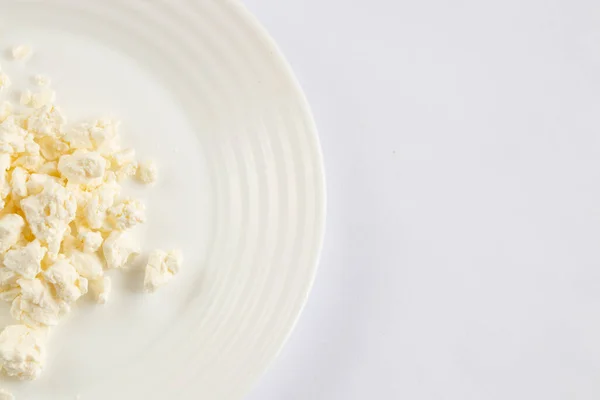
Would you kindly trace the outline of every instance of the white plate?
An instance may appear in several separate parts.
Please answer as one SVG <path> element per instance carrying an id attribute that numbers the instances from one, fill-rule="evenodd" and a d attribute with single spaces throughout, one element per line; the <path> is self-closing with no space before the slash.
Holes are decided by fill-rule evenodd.
<path id="1" fill-rule="evenodd" d="M 307 104 L 285 61 L 261 27 L 237 2 L 222 0 L 171 1 L 71 0 L 47 0 L 43 2 L 0 1 L 1 67 L 14 79 L 14 88 L 26 87 L 31 74 L 44 73 L 52 78 L 59 104 L 70 119 L 114 114 L 123 121 L 123 137 L 143 157 L 156 158 L 161 168 L 160 185 L 149 190 L 128 189 L 143 198 L 150 210 L 145 230 L 139 232 L 147 249 L 181 247 L 186 258 L 182 274 L 153 296 L 139 294 L 139 274 L 116 274 L 117 284 L 109 304 L 104 307 L 88 304 L 80 306 L 52 335 L 47 366 L 41 378 L 34 383 L 0 382 L 20 399 L 128 399 L 239 399 L 275 356 L 291 330 L 307 297 L 315 272 L 324 227 L 324 184 L 319 144 Z M 24 42 L 34 48 L 34 56 L 25 64 L 9 60 L 4 50 Z"/>

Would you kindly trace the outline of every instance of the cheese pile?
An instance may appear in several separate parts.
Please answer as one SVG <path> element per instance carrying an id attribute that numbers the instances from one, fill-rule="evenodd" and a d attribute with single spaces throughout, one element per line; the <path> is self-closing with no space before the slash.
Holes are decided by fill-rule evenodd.
<path id="1" fill-rule="evenodd" d="M 28 90 L 21 92 L 21 107 L 4 100 L 0 105 L 0 300 L 11 303 L 10 313 L 18 323 L 7 327 L 0 333 L 0 369 L 6 375 L 24 379 L 36 379 L 40 374 L 44 358 L 44 344 L 48 328 L 56 325 L 78 299 L 87 294 L 100 303 L 106 302 L 111 289 L 111 282 L 104 270 L 124 268 L 140 253 L 140 248 L 128 230 L 146 221 L 145 205 L 138 200 L 121 195 L 121 181 L 134 177 L 147 185 L 157 180 L 157 167 L 152 161 L 137 163 L 134 149 L 120 147 L 119 122 L 108 119 L 101 119 L 69 125 L 59 108 L 53 104 L 56 95 L 47 87 L 49 79 L 38 74 L 33 79 L 40 88 L 35 94 Z M 144 289 L 149 292 L 166 283 L 179 271 L 181 260 L 179 251 L 156 251 L 150 253 L 144 281 Z M 9 77 L 0 70 L 0 95 L 11 83 Z M 16 60 L 27 52 L 20 48 L 12 52 Z M 16 107 L 25 110 L 16 113 Z"/>

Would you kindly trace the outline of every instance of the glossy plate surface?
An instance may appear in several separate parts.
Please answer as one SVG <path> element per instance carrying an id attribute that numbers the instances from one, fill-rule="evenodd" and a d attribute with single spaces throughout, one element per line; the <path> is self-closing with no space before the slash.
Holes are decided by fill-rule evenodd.
<path id="1" fill-rule="evenodd" d="M 140 273 L 113 273 L 116 282 L 109 305 L 82 304 L 55 330 L 48 345 L 48 362 L 42 378 L 32 383 L 6 382 L 0 384 L 21 399 L 136 399 L 240 399 L 279 351 L 301 311 L 313 280 L 324 227 L 324 178 L 317 134 L 305 100 L 287 64 L 265 32 L 239 3 L 232 1 L 116 1 L 49 0 L 41 2 L 0 1 L 0 65 L 13 79 L 13 90 L 1 96 L 15 99 L 20 88 L 28 87 L 32 74 L 43 73 L 51 77 L 58 102 L 69 120 L 110 115 L 120 118 L 125 144 L 135 147 L 140 158 L 154 158 L 160 166 L 160 184 L 150 189 L 131 186 L 128 191 L 144 200 L 149 210 L 148 223 L 138 233 L 145 249 L 181 247 L 186 261 L 180 275 L 152 297 L 140 293 Z M 35 52 L 26 64 L 10 60 L 4 51 L 17 44 L 30 44 Z"/>

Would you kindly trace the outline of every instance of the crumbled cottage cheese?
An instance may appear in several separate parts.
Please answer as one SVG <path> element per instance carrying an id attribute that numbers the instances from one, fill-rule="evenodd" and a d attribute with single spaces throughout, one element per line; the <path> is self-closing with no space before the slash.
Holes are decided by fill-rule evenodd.
<path id="1" fill-rule="evenodd" d="M 28 279 L 34 279 L 37 274 L 41 272 L 41 262 L 47 251 L 47 249 L 41 246 L 37 239 L 20 248 L 15 248 L 6 252 L 3 260 L 4 267 Z"/>
<path id="2" fill-rule="evenodd" d="M 21 236 L 22 230 L 25 225 L 23 218 L 17 214 L 7 214 L 0 219 L 0 253 L 4 253 L 13 246 L 15 245 Z"/>
<path id="3" fill-rule="evenodd" d="M 147 184 L 151 184 L 157 182 L 158 173 L 158 169 L 155 162 L 151 160 L 149 160 L 139 164 L 138 169 L 138 179 L 142 182 Z"/>
<path id="4" fill-rule="evenodd" d="M 139 246 L 127 232 L 118 231 L 114 231 L 105 239 L 103 246 L 103 253 L 107 267 L 110 268 L 122 268 L 128 263 L 131 258 L 137 256 L 140 252 Z"/>
<path id="5" fill-rule="evenodd" d="M 32 53 L 32 50 L 30 46 L 26 45 L 19 45 L 12 48 L 12 55 L 15 60 L 24 60 L 30 57 Z"/>
<path id="6" fill-rule="evenodd" d="M 34 379 L 38 377 L 41 371 L 44 360 L 44 333 L 35 330 L 23 325 L 9 325 L 0 334 L 0 362 L 2 369 L 6 375 L 23 379 Z"/>
<path id="7" fill-rule="evenodd" d="M 87 295 L 99 303 L 107 303 L 112 286 L 110 277 L 105 275 L 105 270 L 127 268 L 142 250 L 129 230 L 146 221 L 146 207 L 139 200 L 121 195 L 121 181 L 134 176 L 143 183 L 150 184 L 157 180 L 158 170 L 154 161 L 137 162 L 134 148 L 121 149 L 117 121 L 103 119 L 66 126 L 66 119 L 56 105 L 54 91 L 48 88 L 51 79 L 37 74 L 32 81 L 41 88 L 34 92 L 28 89 L 21 91 L 20 105 L 15 106 L 8 101 L 0 101 L 0 299 L 11 303 L 10 314 L 19 324 L 9 326 L 0 332 L 0 370 L 8 376 L 31 380 L 39 376 L 43 367 L 46 336 L 49 327 L 57 325 L 79 299 Z M 144 290 L 150 292 L 167 283 L 180 270 L 181 256 L 179 251 L 156 250 L 150 253 L 143 283 Z M 27 46 L 18 46 L 12 49 L 13 57 L 21 61 L 31 56 L 31 49 Z M 7 74 L 0 71 L 0 92 L 12 84 Z M 13 397 L 0 389 L 0 399 Z M 18 108 L 27 110 L 16 113 Z"/>
<path id="8" fill-rule="evenodd" d="M 144 290 L 147 292 L 154 292 L 159 287 L 165 284 L 172 279 L 173 276 L 179 272 L 181 261 L 181 255 L 179 251 L 175 250 L 167 252 L 156 250 L 150 254 L 146 268 L 144 280 Z"/>
<path id="9" fill-rule="evenodd" d="M 90 290 L 94 296 L 94 297 L 98 303 L 103 304 L 107 302 L 109 296 L 111 291 L 112 285 L 110 277 L 102 276 L 104 277 L 93 280 L 89 282 L 89 286 Z"/>
<path id="10" fill-rule="evenodd" d="M 51 81 L 50 78 L 45 75 L 41 74 L 37 74 L 33 76 L 33 80 L 36 85 L 39 86 L 46 86 L 50 85 Z"/>
<path id="11" fill-rule="evenodd" d="M 30 105 L 30 104 L 32 100 L 32 94 L 31 90 L 27 89 L 25 89 L 25 90 L 21 92 L 20 100 L 20 104 L 23 105 Z"/>
<path id="12" fill-rule="evenodd" d="M 11 86 L 11 81 L 7 74 L 3 72 L 0 72 L 0 92 L 5 89 L 6 89 Z"/>
<path id="13" fill-rule="evenodd" d="M 0 122 L 4 121 L 12 112 L 13 110 L 13 106 L 10 102 L 4 101 L 0 104 Z M 2 91 L 2 83 L 0 83 L 0 94 Z M 2 75 L 0 72 L 0 82 L 2 78 Z"/>

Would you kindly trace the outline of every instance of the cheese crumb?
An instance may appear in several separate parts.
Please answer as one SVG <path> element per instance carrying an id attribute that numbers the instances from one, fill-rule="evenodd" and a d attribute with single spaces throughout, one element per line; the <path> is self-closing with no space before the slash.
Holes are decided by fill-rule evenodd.
<path id="1" fill-rule="evenodd" d="M 79 274 L 89 280 L 93 280 L 98 279 L 102 277 L 104 273 L 101 261 L 96 254 L 84 253 L 80 251 L 74 251 L 69 259 L 71 263 Z"/>
<path id="2" fill-rule="evenodd" d="M 105 304 L 108 300 L 112 287 L 112 285 L 110 277 L 105 276 L 103 277 L 89 282 L 90 290 L 99 304 Z"/>
<path id="3" fill-rule="evenodd" d="M 37 74 L 33 76 L 33 80 L 36 85 L 39 86 L 49 86 L 51 82 L 50 78 L 42 74 Z"/>
<path id="4" fill-rule="evenodd" d="M 32 93 L 30 102 L 32 107 L 37 108 L 44 106 L 50 105 L 55 101 L 56 97 L 56 92 L 47 88 L 43 88 L 38 92 Z"/>
<path id="5" fill-rule="evenodd" d="M 20 100 L 20 104 L 25 106 L 29 106 L 32 101 L 32 94 L 31 90 L 27 89 L 26 89 L 21 92 Z"/>
<path id="6" fill-rule="evenodd" d="M 71 155 L 65 155 L 59 158 L 58 169 L 61 174 L 67 179 L 69 183 L 74 183 L 88 185 L 96 185 L 102 182 L 106 166 L 106 160 L 98 152 L 88 152 L 84 150 L 77 150 Z"/>
<path id="7" fill-rule="evenodd" d="M 90 231 L 83 231 L 79 233 L 79 238 L 83 244 L 83 249 L 85 253 L 93 253 L 97 251 L 101 247 L 104 240 L 100 232 Z"/>
<path id="8" fill-rule="evenodd" d="M 26 129 L 30 131 L 37 136 L 47 136 L 60 137 L 64 136 L 63 129 L 66 120 L 58 108 L 52 105 L 46 105 L 36 109 L 30 114 L 26 120 Z"/>
<path id="9" fill-rule="evenodd" d="M 44 339 L 40 333 L 24 325 L 11 325 L 4 328 L 0 335 L 0 363 L 5 374 L 12 377 L 30 380 L 35 379 L 40 375 L 43 365 L 45 356 Z"/>
<path id="10" fill-rule="evenodd" d="M 13 107 L 11 103 L 7 101 L 5 101 L 0 104 L 0 122 L 4 121 L 11 115 L 13 111 Z M 2 90 L 2 83 L 0 83 L 0 93 Z M 2 79 L 0 73 L 0 80 Z"/>
<path id="11" fill-rule="evenodd" d="M 143 183 L 148 184 L 152 184 L 156 182 L 158 175 L 158 170 L 157 166 L 155 162 L 151 160 L 138 164 L 138 172 L 137 176 L 139 180 Z"/>
<path id="12" fill-rule="evenodd" d="M 12 48 L 12 55 L 15 60 L 23 60 L 27 59 L 31 56 L 32 52 L 32 50 L 30 46 L 26 45 L 19 45 Z"/>
<path id="13" fill-rule="evenodd" d="M 140 249 L 129 233 L 125 232 L 113 231 L 105 241 L 103 245 L 103 254 L 108 268 L 123 268 L 129 261 L 140 253 Z"/>
<path id="14" fill-rule="evenodd" d="M 99 187 L 91 193 L 91 198 L 87 203 L 84 212 L 85 217 L 89 226 L 93 229 L 99 229 L 104 227 L 108 209 L 112 206 L 119 193 L 119 187 L 114 184 L 106 184 Z"/>
<path id="15" fill-rule="evenodd" d="M 40 245 L 39 241 L 35 240 L 23 247 L 11 250 L 6 253 L 3 263 L 6 268 L 19 274 L 25 278 L 32 279 L 41 271 L 41 262 L 45 255 L 47 250 Z"/>
<path id="16" fill-rule="evenodd" d="M 27 181 L 29 178 L 29 173 L 24 169 L 20 167 L 16 167 L 13 171 L 11 177 L 11 182 L 12 194 L 21 197 L 27 197 Z"/>
<path id="17" fill-rule="evenodd" d="M 130 229 L 136 225 L 145 222 L 146 217 L 145 214 L 145 205 L 136 199 L 125 198 L 109 209 L 108 210 L 108 218 L 114 228 L 118 230 L 123 230 Z"/>
<path id="18" fill-rule="evenodd" d="M 6 89 L 11 86 L 11 81 L 7 74 L 3 72 L 0 72 L 0 92 L 4 89 Z"/>
<path id="19" fill-rule="evenodd" d="M 3 253 L 5 252 L 17 243 L 21 235 L 22 230 L 25 225 L 23 218 L 17 214 L 8 214 L 0 218 L 0 252 Z"/>
<path id="20" fill-rule="evenodd" d="M 57 298 L 66 302 L 69 303 L 75 302 L 78 298 L 87 293 L 88 289 L 88 280 L 78 274 L 76 269 L 66 260 L 59 260 L 42 273 L 46 281 L 54 287 Z"/>
<path id="21" fill-rule="evenodd" d="M 33 279 L 18 279 L 17 283 L 21 290 L 19 295 L 13 300 L 10 312 L 13 317 L 28 326 L 33 327 L 53 326 L 57 325 L 61 317 L 70 310 L 68 304 L 55 298 L 52 293 L 47 283 L 38 278 Z"/>
<path id="22" fill-rule="evenodd" d="M 43 243 L 47 245 L 49 253 L 53 255 L 57 254 L 61 243 L 70 223 L 74 220 L 76 214 L 77 204 L 73 194 L 64 187 L 53 181 L 48 181 L 41 193 L 24 198 L 20 203 L 25 216 L 33 234 L 37 238 Z"/>
<path id="23" fill-rule="evenodd" d="M 148 262 L 145 270 L 144 285 L 144 290 L 147 292 L 154 292 L 158 288 L 169 282 L 179 271 L 182 257 L 180 251 L 176 250 L 165 252 L 161 250 L 154 250 L 149 256 Z"/>

